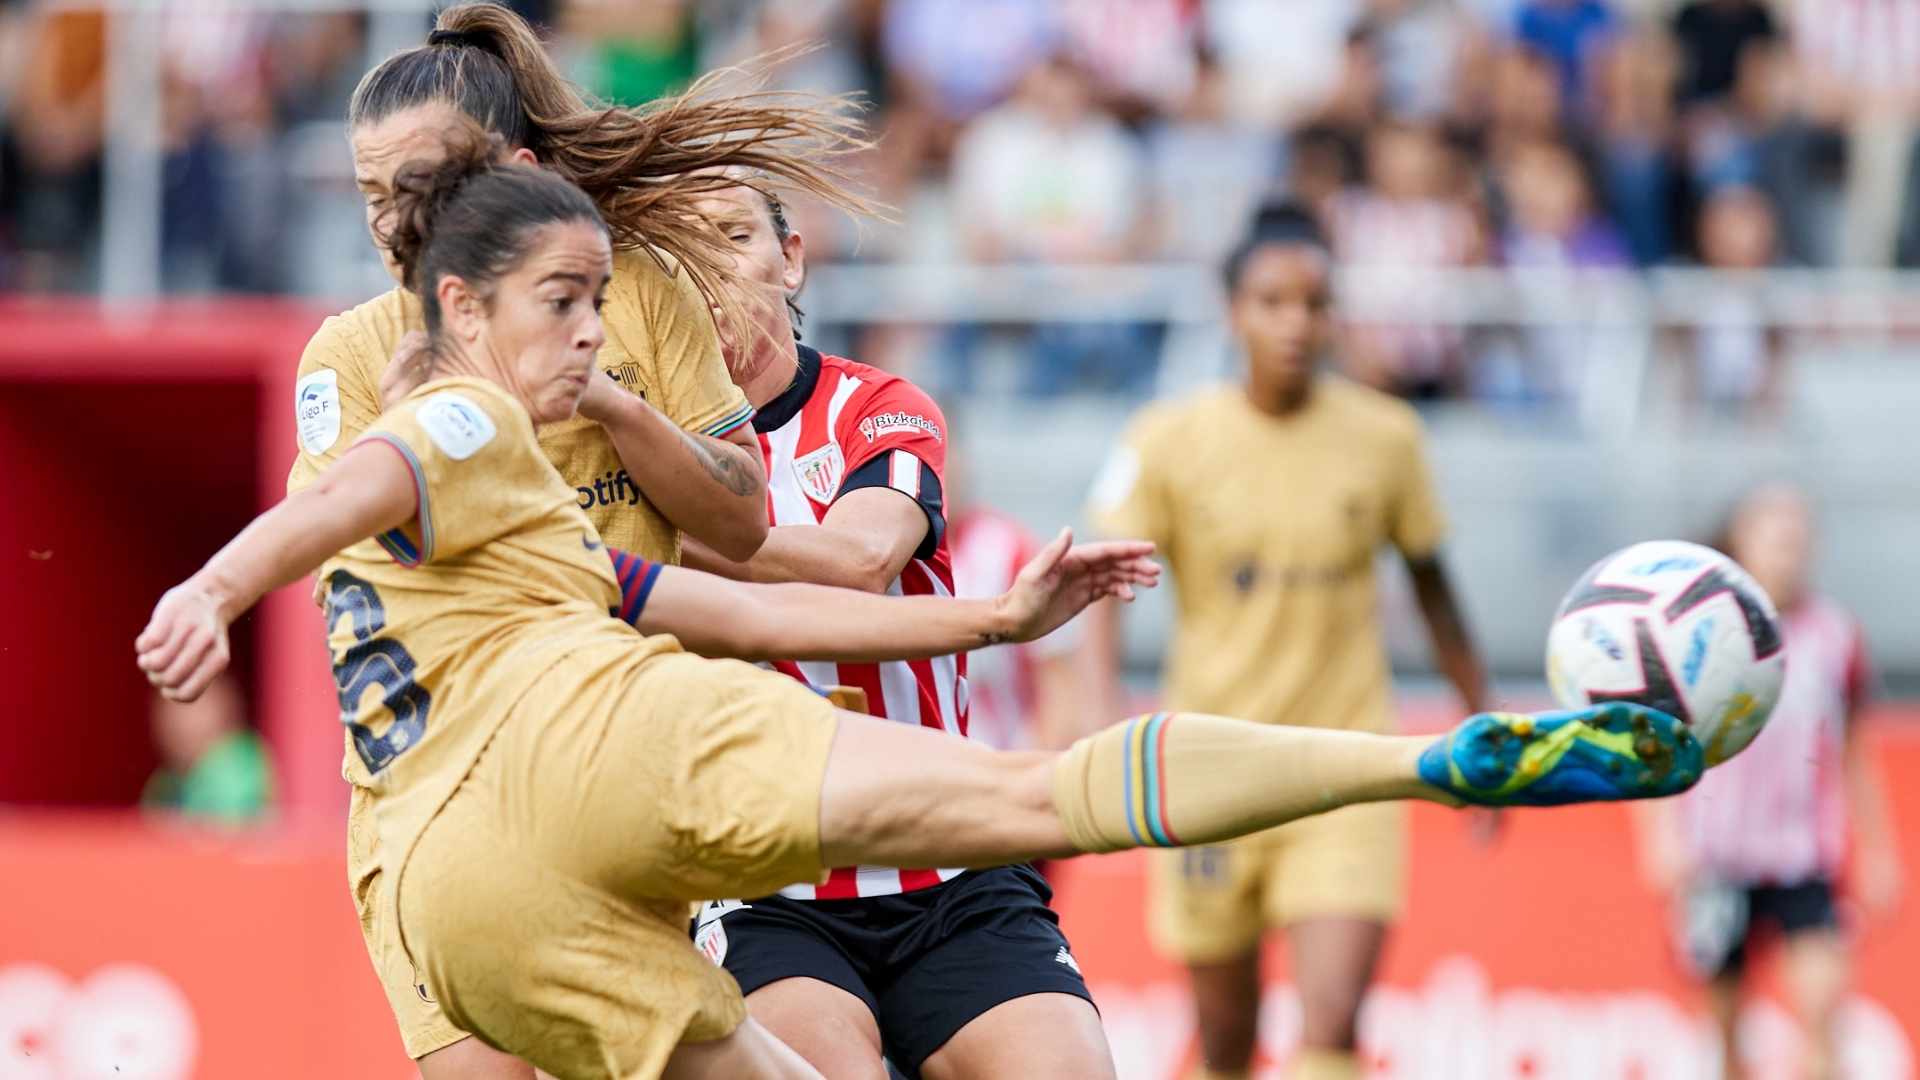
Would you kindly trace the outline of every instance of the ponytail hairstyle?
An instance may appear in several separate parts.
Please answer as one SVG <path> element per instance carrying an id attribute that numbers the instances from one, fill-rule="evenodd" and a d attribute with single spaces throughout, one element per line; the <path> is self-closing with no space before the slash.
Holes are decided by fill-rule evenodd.
<path id="1" fill-rule="evenodd" d="M 517 268 L 532 251 L 539 232 L 549 225 L 583 221 L 607 230 L 596 206 L 578 187 L 547 170 L 516 163 L 499 163 L 501 137 L 481 130 L 477 124 L 464 123 L 446 138 L 444 158 L 436 162 L 416 161 L 403 165 L 397 173 L 392 203 L 375 224 L 402 270 L 405 285 L 420 295 L 429 338 L 438 342 L 443 320 L 437 293 L 439 282 L 449 275 L 459 277 L 490 300 L 498 279 Z"/>
<path id="2" fill-rule="evenodd" d="M 772 187 L 797 189 L 855 214 L 872 211 L 864 199 L 853 193 L 840 161 L 868 147 L 845 99 L 757 91 L 720 94 L 725 72 L 704 77 L 683 94 L 636 109 L 592 103 L 563 76 L 527 23 L 498 3 L 463 3 L 442 11 L 427 44 L 395 54 L 362 78 L 349 107 L 349 130 L 424 104 L 446 103 L 502 139 L 507 150 L 523 146 L 547 167 L 585 191 L 599 208 L 617 248 L 655 248 L 686 268 L 708 301 L 730 312 L 738 305 L 725 285 L 735 279 L 731 248 L 699 209 L 700 200 L 740 182 L 730 178 L 744 173 L 766 178 Z"/>

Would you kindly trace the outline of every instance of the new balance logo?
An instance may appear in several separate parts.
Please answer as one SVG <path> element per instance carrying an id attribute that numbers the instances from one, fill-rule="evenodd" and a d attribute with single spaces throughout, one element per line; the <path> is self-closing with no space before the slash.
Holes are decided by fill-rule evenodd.
<path id="1" fill-rule="evenodd" d="M 1081 974 L 1081 969 L 1066 947 L 1062 946 L 1058 950 L 1054 958 L 1055 962 L 1065 965 L 1077 974 Z"/>

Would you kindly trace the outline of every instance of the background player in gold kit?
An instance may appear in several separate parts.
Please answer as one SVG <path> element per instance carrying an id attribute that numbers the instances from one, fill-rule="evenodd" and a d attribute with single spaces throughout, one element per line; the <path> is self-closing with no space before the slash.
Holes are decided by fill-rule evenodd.
<path id="1" fill-rule="evenodd" d="M 1103 533 L 1154 540 L 1177 582 L 1179 624 L 1164 676 L 1165 707 L 1223 713 L 1273 723 L 1384 732 L 1393 730 L 1390 678 L 1376 616 L 1373 560 L 1386 543 L 1404 556 L 1443 671 L 1471 712 L 1484 707 L 1485 682 L 1436 554 L 1443 524 L 1428 481 L 1419 419 L 1405 403 L 1315 370 L 1332 337 L 1329 251 L 1306 212 L 1280 206 L 1264 212 L 1226 265 L 1231 326 L 1247 357 L 1245 382 L 1148 408 L 1136 418 L 1094 487 L 1089 514 Z M 1150 930 L 1159 948 L 1189 963 L 1197 1003 L 1204 1077 L 1245 1079 L 1256 1042 L 1260 945 L 1267 924 L 1285 925 L 1304 1018 L 1295 1080 L 1357 1080 L 1353 1025 L 1386 929 L 1402 905 L 1405 838 L 1400 806 L 1356 806 L 1214 848 L 1162 853 L 1153 861 Z M 1118 670 L 1119 640 L 1112 611 L 1103 611 L 1093 643 Z"/>
<path id="2" fill-rule="evenodd" d="M 604 311 L 607 341 L 597 360 L 627 393 L 607 392 L 613 384 L 599 379 L 576 416 L 542 427 L 539 443 L 606 544 L 654 561 L 678 562 L 680 530 L 738 558 L 752 555 L 767 532 L 760 448 L 747 424 L 753 411 L 728 377 L 707 301 L 694 274 L 712 287 L 732 264 L 716 259 L 714 240 L 683 215 L 702 194 L 701 182 L 672 179 L 704 164 L 744 164 L 824 194 L 831 175 L 800 154 L 797 141 L 817 151 L 832 135 L 825 117 L 754 100 L 669 102 L 656 116 L 592 109 L 561 76 L 532 32 L 512 11 L 494 4 L 464 4 L 443 11 L 428 45 L 391 56 L 361 82 L 348 118 L 357 178 L 372 222 L 391 201 L 394 176 L 402 162 L 438 154 L 445 133 L 467 122 L 480 123 L 514 160 L 540 162 L 588 185 L 622 241 Z M 303 491 L 334 463 L 382 411 L 383 393 L 402 394 L 422 380 L 427 356 L 420 298 L 402 286 L 323 323 L 302 357 L 297 396 L 300 445 L 287 490 Z M 469 1039 L 445 1018 L 396 944 L 392 913 L 381 906 L 379 837 L 366 817 L 370 774 L 349 745 L 343 770 L 354 786 L 349 826 L 349 876 L 369 950 L 399 1022 L 406 1048 L 429 1078 L 523 1080 L 533 1070 Z M 388 269 L 399 277 L 398 264 L 384 251 Z"/>
<path id="3" fill-rule="evenodd" d="M 435 377 L 385 413 L 334 470 L 255 521 L 192 578 L 165 595 L 136 645 L 147 677 L 174 699 L 191 699 L 225 668 L 227 625 L 264 593 L 322 564 L 333 648 L 355 750 L 372 772 L 385 870 L 381 886 L 398 911 L 400 942 L 456 1024 L 567 1079 L 819 1076 L 747 1017 L 736 985 L 696 951 L 683 930 L 688 900 L 765 893 L 848 864 L 977 866 L 1078 851 L 1215 842 L 1347 803 L 1398 798 L 1540 804 L 1672 794 L 1697 780 L 1704 753 L 1677 719 L 1619 703 L 1569 714 L 1475 716 L 1439 740 L 1286 728 L 1191 714 L 1142 717 L 1081 741 L 1065 754 L 997 753 L 941 734 L 837 712 L 796 682 L 734 661 L 704 661 L 606 616 L 622 594 L 593 527 L 536 445 L 535 427 L 570 417 L 589 382 L 603 337 L 597 311 L 613 268 L 608 232 L 590 200 L 553 174 L 521 165 L 491 165 L 477 136 L 447 158 L 401 171 L 391 242 L 411 281 L 423 287 Z M 1125 592 L 1130 547 L 1109 548 L 1110 591 Z M 939 598 L 895 598 L 892 604 L 953 605 Z"/>

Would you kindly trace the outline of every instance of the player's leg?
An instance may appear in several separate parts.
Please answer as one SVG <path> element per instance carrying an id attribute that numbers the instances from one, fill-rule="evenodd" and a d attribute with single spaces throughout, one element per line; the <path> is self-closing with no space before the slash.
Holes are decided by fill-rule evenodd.
<path id="1" fill-rule="evenodd" d="M 754 990 L 747 995 L 747 1004 L 755 1020 L 817 1069 L 828 1080 L 886 1080 L 879 1028 L 872 1011 L 860 998 L 826 981 L 796 976 Z"/>
<path id="2" fill-rule="evenodd" d="M 866 976 L 895 949 L 890 933 L 880 913 L 845 910 L 851 902 L 813 902 L 777 895 L 748 900 L 705 904 L 698 918 L 694 941 L 700 950 L 731 974 L 746 998 L 749 1011 L 762 1026 L 796 1051 L 830 1080 L 886 1080 L 877 1003 Z"/>
<path id="3" fill-rule="evenodd" d="M 1103 1030 L 1071 948 L 1049 906 L 1052 891 L 1031 867 L 1021 865 L 967 873 L 936 887 L 875 899 L 872 906 L 890 911 L 892 955 L 878 1009 L 886 1056 L 905 1073 L 931 1080 L 1026 1080 L 1032 1076 L 1070 1080 L 1113 1080 L 1114 1068 Z"/>
<path id="4" fill-rule="evenodd" d="M 1148 928 L 1156 952 L 1187 964 L 1194 996 L 1200 1060 L 1193 1080 L 1247 1080 L 1257 1044 L 1260 995 L 1260 947 L 1266 924 L 1268 866 L 1276 857 L 1286 826 L 1222 844 L 1149 853 Z"/>
<path id="5" fill-rule="evenodd" d="M 424 1080 L 532 1080 L 545 1076 L 523 1060 L 495 1049 L 469 1036 L 425 1055 L 415 1062 Z"/>
<path id="6" fill-rule="evenodd" d="M 1818 881 L 1786 888 L 1763 890 L 1772 894 L 1769 913 L 1785 931 L 1786 977 L 1794 1010 L 1805 1034 L 1805 1075 L 1811 1080 L 1834 1080 L 1841 1074 L 1833 1034 L 1835 1017 L 1850 981 L 1850 958 L 1846 942 L 1840 930 L 1830 885 Z"/>
<path id="7" fill-rule="evenodd" d="M 1403 909 L 1406 850 L 1405 808 L 1391 804 L 1368 804 L 1344 808 L 1285 826 L 1274 833 L 1284 839 L 1273 862 L 1268 894 L 1272 899 L 1271 918 L 1287 927 L 1294 981 L 1302 1003 L 1302 1032 L 1290 1080 L 1358 1080 L 1356 1018 L 1372 979 L 1387 927 Z"/>
<path id="8" fill-rule="evenodd" d="M 1300 1045 L 1291 1080 L 1358 1080 L 1360 1074 L 1356 1051 L 1356 1017 L 1370 983 L 1387 927 L 1381 922 L 1365 918 L 1330 916 L 1301 920 L 1288 927 L 1291 961 L 1303 1012 Z"/>
<path id="9" fill-rule="evenodd" d="M 1438 739 L 1265 725 L 1196 714 L 1157 714 L 1128 721 L 1082 741 L 1062 755 L 996 752 L 929 731 L 842 713 L 820 787 L 819 850 L 825 865 L 982 865 L 1133 847 L 1212 843 L 1353 803 L 1405 799 L 1531 806 L 1664 795 L 1689 788 L 1703 769 L 1701 747 L 1678 721 L 1654 710 L 1616 704 L 1576 712 L 1541 715 L 1481 714 Z"/>
<path id="10" fill-rule="evenodd" d="M 1744 995 L 1744 975 L 1742 966 L 1730 965 L 1710 979 L 1707 988 L 1709 1009 L 1718 1039 L 1722 1059 L 1721 1080 L 1744 1080 L 1744 1069 L 1740 1054 L 1738 1035 L 1739 1016 Z"/>
<path id="11" fill-rule="evenodd" d="M 660 1076 L 661 1080 L 824 1080 L 823 1075 L 797 1053 L 752 1018 L 748 1018 L 729 1035 L 713 1041 L 680 1044 L 670 1055 Z"/>
<path id="12" fill-rule="evenodd" d="M 1195 1000 L 1200 1060 L 1194 1080 L 1247 1080 L 1258 1039 L 1258 1014 L 1261 996 L 1259 951 L 1257 947 L 1239 956 L 1208 963 L 1189 963 L 1188 968 Z"/>
<path id="13" fill-rule="evenodd" d="M 1044 1076 L 1053 1080 L 1113 1080 L 1115 1072 L 1111 1054 L 1099 1017 L 1089 1000 L 1073 995 L 1055 992 L 1025 995 L 1002 1003 L 971 1021 L 922 1063 L 919 1070 L 924 1080 L 1022 1080 Z"/>

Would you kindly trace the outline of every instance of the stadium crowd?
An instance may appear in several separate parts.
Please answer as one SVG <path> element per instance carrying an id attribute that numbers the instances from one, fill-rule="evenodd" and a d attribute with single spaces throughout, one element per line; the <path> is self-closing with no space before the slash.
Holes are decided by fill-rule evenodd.
<path id="1" fill-rule="evenodd" d="M 1920 177 L 1912 139 L 1920 114 L 1920 0 L 1316 0 L 532 0 L 522 12 L 547 29 L 577 79 L 611 101 L 641 102 L 682 87 L 698 72 L 779 50 L 774 85 L 865 99 L 879 141 L 864 171 L 906 225 L 874 235 L 828 217 L 800 221 L 816 259 L 1216 263 L 1260 202 L 1293 197 L 1322 213 L 1342 261 L 1358 266 L 1614 269 L 1663 265 L 1904 267 L 1920 265 Z M 293 134 L 337 118 L 367 59 L 365 14 L 266 11 L 237 0 L 192 0 L 165 19 L 165 282 L 176 292 L 293 290 L 289 204 L 312 141 Z M 6 123 L 0 190 L 0 279 L 12 291 L 87 290 L 97 281 L 106 27 L 98 10 L 17 0 L 0 20 L 0 76 Z M 1341 352 L 1350 374 L 1409 396 L 1558 397 L 1552 365 L 1517 378 L 1498 362 L 1463 364 L 1461 335 L 1439 327 L 1357 327 Z M 1043 394 L 1085 381 L 1090 357 L 1103 385 L 1143 390 L 1158 351 L 1155 327 L 1096 325 L 1035 330 L 1026 389 Z M 1765 394 L 1773 342 L 1752 328 L 1698 343 L 1701 394 L 1738 403 Z"/>

